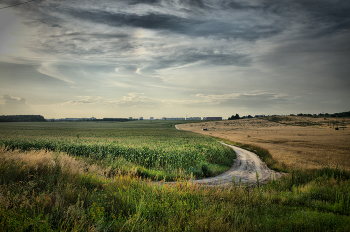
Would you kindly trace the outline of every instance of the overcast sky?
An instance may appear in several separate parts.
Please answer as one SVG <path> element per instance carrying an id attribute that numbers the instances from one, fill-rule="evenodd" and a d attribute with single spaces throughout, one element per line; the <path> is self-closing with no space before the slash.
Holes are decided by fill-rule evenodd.
<path id="1" fill-rule="evenodd" d="M 1 0 L 0 8 L 0 115 L 15 114 L 42 114 L 45 118 L 80 117 L 150 117 L 221 116 L 225 118 L 237 113 L 241 115 L 307 113 L 330 113 L 350 111 L 350 1 L 334 0 L 119 0 L 39 0 L 16 6 L 3 8 L 26 0 Z"/>

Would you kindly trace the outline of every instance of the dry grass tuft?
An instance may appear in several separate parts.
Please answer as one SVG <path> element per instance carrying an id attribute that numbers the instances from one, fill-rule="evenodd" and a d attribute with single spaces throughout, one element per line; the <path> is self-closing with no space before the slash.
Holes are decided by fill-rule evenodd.
<path id="1" fill-rule="evenodd" d="M 55 165 L 55 162 L 52 155 L 44 151 L 40 151 L 22 152 L 16 150 L 12 151 L 8 151 L 4 148 L 0 149 L 0 158 L 1 160 L 6 162 L 10 161 L 23 162 L 22 168 L 30 167 L 36 170 L 40 167 L 45 166 L 47 166 L 51 167 Z"/>
<path id="2" fill-rule="evenodd" d="M 0 148 L 0 162 L 13 162 L 20 163 L 22 170 L 32 169 L 37 170 L 42 167 L 53 168 L 57 161 L 63 171 L 70 174 L 82 174 L 87 173 L 92 174 L 92 173 L 97 175 L 102 176 L 109 172 L 109 168 L 103 168 L 95 164 L 89 164 L 81 160 L 76 159 L 73 157 L 63 153 L 57 153 L 44 151 L 42 150 L 38 151 L 34 150 L 25 152 L 17 150 L 9 151 L 4 148 Z"/>

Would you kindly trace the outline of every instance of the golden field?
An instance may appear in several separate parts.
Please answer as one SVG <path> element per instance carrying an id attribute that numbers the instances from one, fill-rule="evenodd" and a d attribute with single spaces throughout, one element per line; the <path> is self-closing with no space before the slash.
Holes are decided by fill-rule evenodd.
<path id="1" fill-rule="evenodd" d="M 278 117 L 257 118 L 208 122 L 185 124 L 177 125 L 180 129 L 199 133 L 216 137 L 234 142 L 261 147 L 267 149 L 275 160 L 289 168 L 304 168 L 308 169 L 315 168 L 320 168 L 326 166 L 337 167 L 350 170 L 350 118 L 316 118 L 296 116 L 276 116 Z M 203 131 L 204 128 L 210 129 L 207 131 Z M 334 130 L 338 126 L 340 130 Z"/>

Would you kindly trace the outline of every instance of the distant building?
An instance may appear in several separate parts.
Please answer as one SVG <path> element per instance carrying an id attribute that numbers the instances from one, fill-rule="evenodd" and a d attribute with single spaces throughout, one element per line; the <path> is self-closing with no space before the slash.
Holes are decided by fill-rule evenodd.
<path id="1" fill-rule="evenodd" d="M 181 117 L 173 117 L 169 118 L 163 117 L 162 120 L 187 120 L 185 118 Z"/>
<path id="2" fill-rule="evenodd" d="M 70 121 L 77 121 L 81 119 L 79 118 L 66 118 L 63 120 Z"/>
<path id="3" fill-rule="evenodd" d="M 138 121 L 139 120 L 143 120 L 143 117 L 139 117 Z"/>
<path id="4" fill-rule="evenodd" d="M 178 118 L 171 117 L 173 118 L 166 118 L 166 120 L 185 120 L 185 118 L 181 117 L 176 117 Z"/>
<path id="5" fill-rule="evenodd" d="M 87 121 L 92 119 L 90 118 L 66 118 L 62 120 L 66 121 Z"/>
<path id="6" fill-rule="evenodd" d="M 188 117 L 190 118 L 186 118 L 186 120 L 201 120 L 201 117 Z"/>
<path id="7" fill-rule="evenodd" d="M 150 117 L 150 120 L 154 120 L 154 117 Z"/>
<path id="8" fill-rule="evenodd" d="M 222 120 L 222 117 L 203 117 L 203 120 L 213 120 L 217 121 Z"/>
<path id="9" fill-rule="evenodd" d="M 121 122 L 126 121 L 129 119 L 125 118 L 103 118 L 102 121 L 116 121 Z"/>

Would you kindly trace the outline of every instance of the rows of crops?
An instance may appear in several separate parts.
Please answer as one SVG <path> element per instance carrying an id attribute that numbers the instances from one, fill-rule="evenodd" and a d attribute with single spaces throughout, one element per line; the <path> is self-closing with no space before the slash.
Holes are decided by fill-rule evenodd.
<path id="1" fill-rule="evenodd" d="M 130 162 L 149 168 L 161 168 L 167 170 L 181 169 L 188 170 L 199 165 L 204 162 L 226 165 L 232 165 L 232 151 L 228 148 L 224 147 L 219 144 L 213 147 L 208 145 L 195 144 L 194 146 L 188 145 L 183 145 L 179 148 L 172 149 L 159 147 L 158 149 L 151 149 L 147 146 L 141 147 L 128 147 L 114 143 L 102 145 L 100 144 L 94 145 L 69 142 L 60 142 L 49 140 L 34 140 L 30 141 L 26 140 L 1 140 L 0 144 L 5 146 L 8 149 L 18 149 L 27 151 L 32 149 L 65 152 L 73 156 L 89 157 L 96 160 L 102 160 L 106 158 L 113 158 L 121 157 Z"/>
<path id="2" fill-rule="evenodd" d="M 121 157 L 130 162 L 137 165 L 152 169 L 171 171 L 180 169 L 188 173 L 196 169 L 200 168 L 203 163 L 219 164 L 226 166 L 231 166 L 233 162 L 234 153 L 231 149 L 224 146 L 212 138 L 206 137 L 188 132 L 175 130 L 171 124 L 161 124 L 153 123 L 153 127 L 146 123 L 136 123 L 103 124 L 98 127 L 96 125 L 88 123 L 80 123 L 79 128 L 72 130 L 71 126 L 77 126 L 74 124 L 65 124 L 66 130 L 60 125 L 49 123 L 40 124 L 40 131 L 35 133 L 36 129 L 32 124 L 21 125 L 20 136 L 13 136 L 9 127 L 7 131 L 5 131 L 8 137 L 0 139 L 0 145 L 10 149 L 30 150 L 32 149 L 65 152 L 72 156 L 87 157 L 97 160 L 103 160 L 107 158 L 113 160 Z M 58 135 L 62 128 L 65 136 Z M 91 132 L 91 126 L 96 129 Z M 47 133 L 43 137 L 42 133 Z"/>

